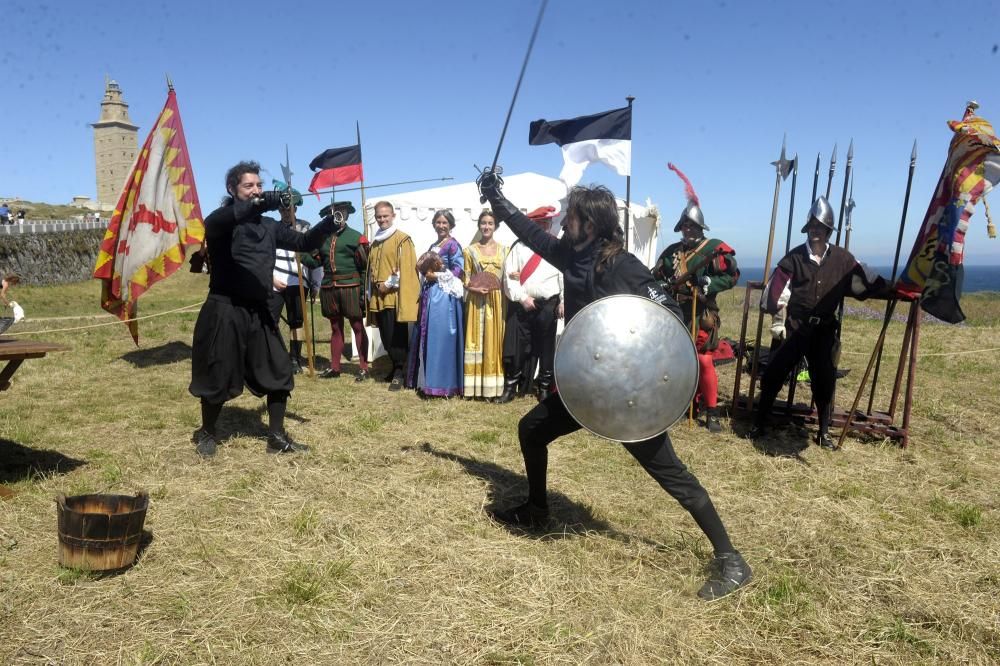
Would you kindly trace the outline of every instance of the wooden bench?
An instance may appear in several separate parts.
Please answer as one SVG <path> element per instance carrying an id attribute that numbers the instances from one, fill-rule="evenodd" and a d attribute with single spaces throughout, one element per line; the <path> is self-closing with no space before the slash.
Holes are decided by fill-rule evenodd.
<path id="1" fill-rule="evenodd" d="M 35 341 L 25 341 L 0 335 L 0 361 L 8 361 L 0 372 L 0 391 L 8 390 L 11 385 L 11 379 L 25 359 L 44 357 L 49 352 L 70 350 L 68 346 L 60 344 Z"/>

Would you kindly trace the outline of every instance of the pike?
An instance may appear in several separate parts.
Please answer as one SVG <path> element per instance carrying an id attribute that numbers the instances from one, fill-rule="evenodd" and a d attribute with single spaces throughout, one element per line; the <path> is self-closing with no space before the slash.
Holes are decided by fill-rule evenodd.
<path id="1" fill-rule="evenodd" d="M 912 148 L 900 224 L 890 280 L 890 285 L 895 282 L 901 247 L 906 221 L 908 206 L 917 157 L 917 142 L 915 138 Z M 872 386 L 868 404 L 867 413 L 871 414 L 879 374 L 882 355 L 882 349 L 880 345 L 877 350 L 877 356 L 872 378 Z M 887 305 L 883 323 L 884 330 L 892 316 L 896 303 L 896 299 L 891 299 Z"/>
<path id="2" fill-rule="evenodd" d="M 850 238 L 853 226 L 852 223 L 852 214 L 855 207 L 855 202 L 853 198 L 853 182 L 854 178 L 852 173 L 851 177 L 850 188 L 850 192 L 848 196 L 846 211 L 846 225 L 844 245 L 845 250 L 850 248 Z"/>
<path id="3" fill-rule="evenodd" d="M 810 206 L 815 202 L 817 193 L 817 189 L 820 171 L 820 153 L 817 153 L 811 197 L 810 202 Z"/>
<path id="4" fill-rule="evenodd" d="M 301 309 L 304 317 L 306 317 L 306 302 L 302 267 L 297 251 L 294 255 L 298 279 L 298 289 Z M 309 334 L 310 329 L 308 320 L 303 327 L 306 337 L 306 344 L 309 374 L 310 378 L 315 375 L 313 341 L 313 336 Z M 281 166 L 283 178 L 287 186 L 287 192 L 292 195 L 292 182 L 291 178 L 293 174 L 290 168 L 288 147 L 286 143 L 286 161 Z M 293 229 L 295 225 L 295 205 L 290 206 L 293 222 Z M 290 337 L 293 332 L 290 328 Z M 312 317 L 307 317 L 311 321 Z M 295 359 L 296 364 L 299 359 Z"/>
<path id="5" fill-rule="evenodd" d="M 542 0 L 526 53 L 507 114 L 495 154 L 491 166 L 480 170 L 474 165 L 479 173 L 477 184 L 481 193 L 484 186 L 503 185 L 501 176 L 502 168 L 498 171 L 497 164 L 507 130 L 529 60 L 547 6 L 548 0 Z M 486 203 L 486 197 L 481 194 L 480 203 Z"/>
<path id="6" fill-rule="evenodd" d="M 847 412 L 843 428 L 838 439 L 837 449 L 841 449 L 853 419 L 853 416 L 866 386 L 869 375 L 872 375 L 872 386 L 867 411 L 871 414 L 885 338 L 888 325 L 892 318 L 898 300 L 893 297 L 888 301 L 880 332 L 874 349 L 850 410 Z M 906 220 L 917 156 L 917 143 L 915 139 L 911 153 L 897 242 L 891 276 L 890 283 L 894 285 L 898 266 L 899 256 Z M 901 358 L 899 371 L 902 372 L 903 363 Z"/>
<path id="7" fill-rule="evenodd" d="M 433 178 L 413 180 L 395 182 L 376 185 L 363 185 L 359 187 L 345 188 L 338 189 L 334 188 L 326 190 L 319 190 L 314 193 L 318 195 L 323 194 L 332 194 L 336 191 L 345 192 L 355 191 L 368 189 L 388 187 L 407 184 L 446 181 L 454 180 L 454 177 L 441 177 L 439 178 Z"/>
<path id="8" fill-rule="evenodd" d="M 770 274 L 770 268 L 779 202 L 781 182 L 786 179 L 791 170 L 792 162 L 786 158 L 786 137 L 783 137 L 782 147 L 779 159 L 771 163 L 775 168 L 776 178 L 775 182 L 769 236 L 762 283 L 764 289 L 766 289 Z M 763 310 L 758 309 L 758 318 L 751 367 L 751 378 L 747 402 L 748 408 L 752 410 L 755 387 L 758 372 L 759 348 L 763 324 Z M 740 368 L 738 366 L 736 375 L 739 375 Z"/>
<path id="9" fill-rule="evenodd" d="M 849 146 L 845 171 L 842 195 L 838 217 L 836 241 L 835 245 L 840 246 L 841 238 L 842 226 L 846 210 L 849 181 L 852 181 L 853 158 L 853 137 Z"/>
<path id="10" fill-rule="evenodd" d="M 842 226 L 847 208 L 848 184 L 853 182 L 852 174 L 853 166 L 853 137 L 849 145 L 845 170 L 843 187 L 837 225 L 836 245 L 840 247 Z M 839 303 L 835 327 L 836 354 L 834 364 L 839 365 L 839 355 L 843 316 L 845 305 L 845 301 L 842 296 Z M 830 404 L 829 409 L 833 410 L 835 406 L 836 394 L 836 382 L 834 382 L 833 393 Z M 848 249 L 845 242 L 844 250 Z"/>
<path id="11" fill-rule="evenodd" d="M 836 169 L 837 155 L 837 145 L 836 142 L 832 153 L 828 176 L 828 180 L 826 188 L 825 197 L 829 203 L 831 193 L 831 189 L 833 177 Z"/>
<path id="12" fill-rule="evenodd" d="M 785 254 L 789 253 L 792 230 L 797 181 L 798 165 L 798 159 L 797 152 L 792 161 L 792 181 L 790 197 L 790 203 L 786 239 Z M 814 190 L 815 188 L 815 179 L 814 181 Z"/>

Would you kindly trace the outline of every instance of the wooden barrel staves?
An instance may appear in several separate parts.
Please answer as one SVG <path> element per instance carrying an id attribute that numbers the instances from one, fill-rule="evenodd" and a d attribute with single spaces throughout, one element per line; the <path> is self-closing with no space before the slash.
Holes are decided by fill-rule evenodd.
<path id="1" fill-rule="evenodd" d="M 136 496 L 95 494 L 67 497 L 61 494 L 57 497 L 59 560 L 61 566 L 99 572 L 122 570 L 134 564 L 142 539 L 144 522 L 149 503 L 148 493 L 141 491 Z"/>

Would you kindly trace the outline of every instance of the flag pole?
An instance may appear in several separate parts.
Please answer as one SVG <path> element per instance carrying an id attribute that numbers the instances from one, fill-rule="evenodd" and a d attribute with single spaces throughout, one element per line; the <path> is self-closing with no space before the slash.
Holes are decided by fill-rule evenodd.
<path id="1" fill-rule="evenodd" d="M 630 207 L 631 169 L 631 154 L 630 157 L 629 172 L 626 178 L 626 203 L 624 215 L 624 226 L 625 250 L 629 251 L 630 223 L 631 212 Z M 626 98 L 629 110 L 629 117 L 631 121 L 631 112 L 635 96 L 628 95 Z"/>
<path id="2" fill-rule="evenodd" d="M 365 186 L 363 165 L 360 184 L 360 191 L 362 210 L 362 223 L 364 232 L 363 236 L 369 237 L 368 219 L 367 212 Z M 362 309 L 363 319 L 367 319 L 367 314 L 368 300 L 365 296 L 366 284 L 362 284 L 361 289 L 362 299 Z M 359 150 L 363 153 L 361 147 L 360 124 L 356 119 L 356 133 Z M 374 356 L 370 349 L 366 351 L 366 358 L 370 358 Z M 360 350 L 358 347 L 358 341 L 354 341 L 354 346 L 358 353 L 360 358 Z"/>

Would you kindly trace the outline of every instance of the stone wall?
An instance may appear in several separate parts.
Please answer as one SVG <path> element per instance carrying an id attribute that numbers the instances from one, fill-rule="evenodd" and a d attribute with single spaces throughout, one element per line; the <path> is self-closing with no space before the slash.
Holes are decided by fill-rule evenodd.
<path id="1" fill-rule="evenodd" d="M 15 272 L 21 276 L 23 285 L 45 285 L 85 280 L 91 278 L 98 254 L 99 245 L 105 233 L 105 228 L 95 229 L 33 234 L 0 235 L 0 273 Z"/>

